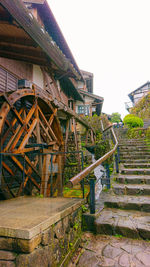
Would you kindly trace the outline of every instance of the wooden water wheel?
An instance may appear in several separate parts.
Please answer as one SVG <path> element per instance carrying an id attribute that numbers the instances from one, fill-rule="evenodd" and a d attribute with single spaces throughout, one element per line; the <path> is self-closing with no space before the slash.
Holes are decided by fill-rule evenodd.
<path id="1" fill-rule="evenodd" d="M 62 135 L 59 121 L 56 115 L 57 109 L 51 103 L 48 97 L 46 97 L 39 92 L 35 95 L 35 90 L 23 89 L 14 92 L 7 97 L 2 95 L 0 99 L 1 106 L 0 111 L 0 130 L 1 152 L 1 190 L 5 198 L 15 197 L 24 194 L 22 193 L 31 194 L 34 190 L 38 193 L 43 194 L 47 197 L 50 193 L 50 172 L 49 167 L 51 160 L 51 154 L 41 154 L 41 147 L 47 146 L 47 152 L 58 151 L 62 144 Z M 58 155 L 53 155 L 53 163 L 58 163 Z M 53 185 L 56 189 L 57 182 L 53 180 Z"/>

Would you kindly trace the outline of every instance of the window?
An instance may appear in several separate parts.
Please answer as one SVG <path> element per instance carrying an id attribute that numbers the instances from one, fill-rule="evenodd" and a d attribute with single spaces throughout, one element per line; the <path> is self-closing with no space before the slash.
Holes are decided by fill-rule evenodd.
<path id="1" fill-rule="evenodd" d="M 78 106 L 78 114 L 84 114 L 85 116 L 89 116 L 89 106 L 87 105 L 83 106 L 85 105 L 82 105 Z"/>
<path id="2" fill-rule="evenodd" d="M 14 91 L 18 89 L 18 79 L 10 73 L 4 69 L 0 67 L 0 92 L 3 92 Z"/>

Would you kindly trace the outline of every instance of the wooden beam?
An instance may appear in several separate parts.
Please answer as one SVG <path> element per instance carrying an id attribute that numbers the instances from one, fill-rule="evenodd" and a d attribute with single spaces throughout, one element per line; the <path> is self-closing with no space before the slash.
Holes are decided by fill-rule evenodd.
<path id="1" fill-rule="evenodd" d="M 2 35 L 0 37 L 0 43 L 8 43 L 13 45 L 14 44 L 19 44 L 21 47 L 21 45 L 24 46 L 28 46 L 37 47 L 37 44 L 31 39 L 23 38 L 14 36 L 10 36 Z"/>
<path id="2" fill-rule="evenodd" d="M 24 169 L 25 174 L 28 175 L 27 170 L 26 172 L 26 168 L 25 170 L 22 165 L 16 158 L 17 157 L 11 156 L 11 158 L 16 164 L 20 169 L 22 172 Z M 31 174 L 29 177 L 30 179 L 37 188 L 40 189 L 40 185 L 36 182 L 34 178 L 32 178 Z"/>
<path id="3" fill-rule="evenodd" d="M 28 132 L 24 137 L 18 149 L 20 151 L 24 148 L 28 141 L 37 123 L 37 119 L 34 119 L 29 129 L 28 128 Z"/>
<path id="4" fill-rule="evenodd" d="M 58 142 L 57 138 L 54 133 L 50 126 L 43 113 L 41 109 L 40 108 L 39 106 L 38 108 L 39 110 L 42 118 L 44 121 L 50 133 L 54 140 L 56 140 Z"/>
<path id="5" fill-rule="evenodd" d="M 75 139 L 75 143 L 77 151 L 79 151 L 78 141 L 77 136 L 76 125 L 75 118 L 72 119 L 73 121 L 74 135 Z M 78 168 L 80 172 L 81 170 L 81 161 L 79 153 L 77 153 Z"/>
<path id="6" fill-rule="evenodd" d="M 52 139 L 48 132 L 48 129 L 45 128 L 41 120 L 39 120 L 40 125 L 45 133 L 46 133 L 46 135 L 49 139 L 51 143 Z"/>

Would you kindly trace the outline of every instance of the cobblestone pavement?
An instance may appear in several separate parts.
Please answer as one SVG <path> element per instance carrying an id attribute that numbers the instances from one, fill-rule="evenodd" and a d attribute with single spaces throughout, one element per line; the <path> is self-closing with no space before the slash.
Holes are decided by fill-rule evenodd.
<path id="1" fill-rule="evenodd" d="M 94 235 L 90 233 L 85 233 L 82 237 L 81 245 L 77 252 L 72 259 L 71 264 L 70 262 L 69 267 L 141 267 L 150 266 L 150 242 L 145 241 L 141 240 L 135 240 L 126 238 L 111 236 L 98 235 Z"/>

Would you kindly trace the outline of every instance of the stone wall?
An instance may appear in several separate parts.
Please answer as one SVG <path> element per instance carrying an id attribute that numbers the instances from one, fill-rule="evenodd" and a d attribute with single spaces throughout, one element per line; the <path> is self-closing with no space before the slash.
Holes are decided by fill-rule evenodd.
<path id="1" fill-rule="evenodd" d="M 79 208 L 56 223 L 52 225 L 46 230 L 42 232 L 33 240 L 32 239 L 32 244 L 27 244 L 25 240 L 16 239 L 12 238 L 0 237 L 0 267 L 47 267 L 66 266 L 75 249 L 78 245 L 80 241 L 81 231 L 82 210 L 83 209 Z M 32 250 L 35 246 L 34 241 L 38 244 L 36 248 Z"/>

